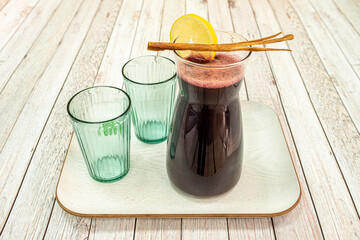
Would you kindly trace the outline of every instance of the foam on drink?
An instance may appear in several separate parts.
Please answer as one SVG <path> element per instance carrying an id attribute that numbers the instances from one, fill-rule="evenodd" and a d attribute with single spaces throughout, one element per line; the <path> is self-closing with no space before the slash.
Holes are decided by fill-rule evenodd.
<path id="1" fill-rule="evenodd" d="M 185 81 L 193 85 L 204 88 L 220 88 L 227 87 L 231 85 L 235 84 L 241 81 L 244 76 L 244 64 L 240 63 L 243 59 L 235 53 L 217 53 L 215 57 L 212 61 L 208 62 L 204 61 L 205 60 L 192 55 L 186 59 L 192 62 L 198 63 L 195 68 L 191 63 L 188 63 L 180 60 L 177 65 L 179 77 Z M 202 66 L 198 67 L 200 63 Z"/>

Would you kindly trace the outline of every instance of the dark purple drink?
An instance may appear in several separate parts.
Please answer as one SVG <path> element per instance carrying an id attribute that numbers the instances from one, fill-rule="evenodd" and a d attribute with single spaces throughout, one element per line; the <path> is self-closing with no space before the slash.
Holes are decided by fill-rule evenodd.
<path id="1" fill-rule="evenodd" d="M 179 189 L 194 196 L 211 196 L 223 193 L 231 189 L 238 182 L 241 171 L 243 151 L 243 136 L 239 92 L 244 74 L 244 66 L 241 59 L 235 54 L 229 53 L 218 53 L 213 61 L 203 64 L 198 64 L 178 58 L 177 69 L 181 91 L 176 105 L 172 128 L 169 136 L 167 148 L 167 170 L 170 181 Z"/>

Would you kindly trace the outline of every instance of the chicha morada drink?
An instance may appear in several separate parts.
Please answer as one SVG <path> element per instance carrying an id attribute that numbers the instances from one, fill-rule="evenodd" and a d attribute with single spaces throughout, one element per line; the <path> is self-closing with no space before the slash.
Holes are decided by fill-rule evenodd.
<path id="1" fill-rule="evenodd" d="M 241 113 L 239 98 L 239 92 L 244 76 L 244 61 L 251 53 L 239 54 L 235 52 L 196 52 L 184 50 L 176 52 L 177 71 L 179 83 L 180 93 L 176 103 L 172 126 L 167 145 L 167 172 L 172 184 L 177 188 L 191 195 L 205 197 L 222 194 L 234 187 L 240 178 L 243 153 L 243 137 Z M 240 41 L 241 36 L 236 34 L 222 31 L 215 32 L 210 24 L 205 19 L 193 14 L 180 17 L 172 27 L 169 39 L 173 42 L 218 44 L 218 37 L 224 43 L 229 43 L 234 40 Z"/>
<path id="2" fill-rule="evenodd" d="M 217 53 L 215 58 L 201 67 L 183 59 L 178 59 L 177 68 L 181 94 L 177 102 L 173 123 L 173 127 L 168 142 L 167 169 L 169 177 L 176 187 L 192 195 L 201 196 L 211 196 L 223 193 L 235 186 L 240 177 L 243 151 L 243 139 L 239 98 L 239 90 L 241 86 L 244 74 L 244 64 L 235 64 L 241 61 L 236 54 L 226 53 Z M 191 57 L 187 60 L 197 61 Z"/>

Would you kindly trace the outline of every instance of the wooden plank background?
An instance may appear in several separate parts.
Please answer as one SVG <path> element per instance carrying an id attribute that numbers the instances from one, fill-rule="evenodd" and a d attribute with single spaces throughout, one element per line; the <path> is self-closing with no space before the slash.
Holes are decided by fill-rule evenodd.
<path id="1" fill-rule="evenodd" d="M 0 135 L 0 239 L 223 239 L 360 239 L 360 72 L 360 1 L 354 0 L 75 0 L 0 0 L 0 124 L 2 128 Z M 146 50 L 147 41 L 168 41 L 170 28 L 175 20 L 186 13 L 195 13 L 209 20 L 215 29 L 234 31 L 249 39 L 253 39 L 280 32 L 295 34 L 295 39 L 287 43 L 278 43 L 275 47 L 291 48 L 292 52 L 253 53 L 247 67 L 244 85 L 241 90 L 241 98 L 264 103 L 273 108 L 279 117 L 302 187 L 302 197 L 298 206 L 288 214 L 272 218 L 196 218 L 158 219 L 146 218 L 92 219 L 75 217 L 62 210 L 55 200 L 55 191 L 60 172 L 73 132 L 66 110 L 67 101 L 77 91 L 93 85 L 107 85 L 122 86 L 121 66 L 129 59 L 140 55 L 155 54 Z M 173 58 L 171 51 L 158 54 Z"/>

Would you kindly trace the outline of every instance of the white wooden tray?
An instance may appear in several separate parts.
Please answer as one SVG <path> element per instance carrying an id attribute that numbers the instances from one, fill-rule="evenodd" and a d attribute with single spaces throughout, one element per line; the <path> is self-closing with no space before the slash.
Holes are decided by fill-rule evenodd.
<path id="1" fill-rule="evenodd" d="M 130 170 L 126 177 L 115 183 L 100 183 L 93 180 L 89 175 L 75 136 L 73 138 L 68 151 L 57 187 L 57 201 L 64 210 L 74 215 L 85 217 L 221 217 L 247 217 L 276 216 L 284 214 L 292 210 L 300 200 L 300 186 L 277 116 L 273 110 L 267 106 L 259 103 L 245 101 L 242 104 L 244 135 L 244 157 L 242 174 L 238 183 L 232 190 L 223 195 L 207 199 L 201 199 L 190 197 L 175 190 L 170 183 L 166 171 L 166 142 L 154 145 L 142 143 L 133 135 L 131 141 L 131 164 Z"/>

